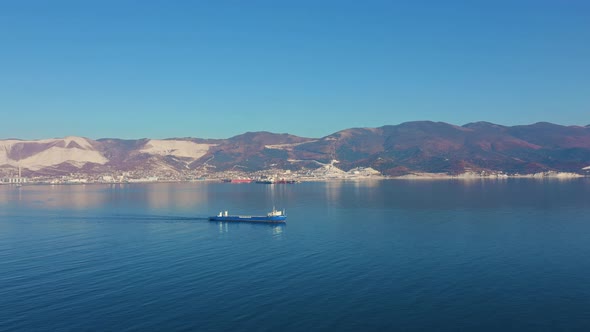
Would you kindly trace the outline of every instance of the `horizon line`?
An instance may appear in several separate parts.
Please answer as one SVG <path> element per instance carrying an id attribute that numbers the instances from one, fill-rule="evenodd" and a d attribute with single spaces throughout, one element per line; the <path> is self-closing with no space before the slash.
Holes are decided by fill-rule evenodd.
<path id="1" fill-rule="evenodd" d="M 547 121 L 539 121 L 532 123 L 524 124 L 506 125 L 483 120 L 470 122 L 461 125 L 457 125 L 449 122 L 429 120 L 414 120 L 412 121 L 407 121 L 396 124 L 387 124 L 376 127 L 371 127 L 367 126 L 363 127 L 350 127 L 339 130 L 323 136 L 318 137 L 298 136 L 300 135 L 284 132 L 285 133 L 274 132 L 266 130 L 248 131 L 225 138 L 218 138 L 189 136 L 153 137 L 147 137 L 147 136 L 138 138 L 118 137 L 100 137 L 96 138 L 79 135 L 67 135 L 59 137 L 27 138 L 16 138 L 14 137 L 0 138 L 0 141 L 14 140 L 21 141 L 37 141 L 51 139 L 65 139 L 69 137 L 79 137 L 96 141 L 101 140 L 113 139 L 122 140 L 140 140 L 145 139 L 152 140 L 157 139 L 161 140 L 182 139 L 224 140 L 250 133 L 267 133 L 281 135 L 289 135 L 303 138 L 316 139 L 329 136 L 344 130 L 357 129 L 375 129 L 390 126 L 397 126 L 410 123 L 440 123 L 460 127 L 464 127 L 471 124 L 484 123 L 506 127 L 528 126 L 542 124 L 548 124 L 565 127 L 575 127 L 586 128 L 590 127 L 590 124 L 584 125 L 570 125 L 555 123 Z"/>

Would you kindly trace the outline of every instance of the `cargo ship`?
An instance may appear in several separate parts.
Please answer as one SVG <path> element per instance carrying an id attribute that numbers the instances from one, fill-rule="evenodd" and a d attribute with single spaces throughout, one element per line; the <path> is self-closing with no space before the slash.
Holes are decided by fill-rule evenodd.
<path id="1" fill-rule="evenodd" d="M 249 178 L 232 178 L 228 179 L 224 179 L 220 180 L 223 182 L 230 183 L 251 183 L 253 180 Z"/>
<path id="2" fill-rule="evenodd" d="M 292 179 L 287 179 L 281 178 L 283 179 L 267 178 L 262 178 L 255 181 L 255 182 L 259 184 L 292 184 L 299 183 L 300 181 Z"/>
<path id="3" fill-rule="evenodd" d="M 257 182 L 255 183 L 262 184 L 273 184 L 275 183 L 273 179 L 260 179 L 255 181 Z"/>
<path id="4" fill-rule="evenodd" d="M 274 209 L 265 216 L 258 216 L 236 215 L 229 215 L 227 211 L 221 211 L 217 216 L 213 216 L 209 217 L 209 221 L 216 221 L 249 222 L 274 223 L 282 223 L 286 222 L 286 215 L 284 210 L 280 211 L 273 208 Z"/>
<path id="5" fill-rule="evenodd" d="M 231 179 L 231 183 L 251 183 L 253 180 L 249 178 L 238 178 L 234 179 Z"/>

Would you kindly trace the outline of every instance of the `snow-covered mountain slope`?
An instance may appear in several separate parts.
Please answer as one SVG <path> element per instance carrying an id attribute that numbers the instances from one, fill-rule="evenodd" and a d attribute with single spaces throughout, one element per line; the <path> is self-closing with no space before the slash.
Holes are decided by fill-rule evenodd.
<path id="1" fill-rule="evenodd" d="M 515 126 L 503 126 L 485 122 L 470 123 L 460 127 L 442 122 L 418 121 L 372 128 L 356 128 L 346 129 L 321 138 L 309 138 L 266 132 L 249 132 L 226 139 L 179 138 L 171 139 L 122 139 L 112 138 L 96 140 L 79 137 L 25 141 L 14 139 L 0 141 L 0 175 L 15 172 L 9 168 L 22 167 L 28 176 L 36 174 L 60 174 L 79 171 L 96 174 L 118 172 L 183 172 L 187 170 L 208 169 L 217 172 L 238 169 L 249 172 L 275 168 L 293 170 L 322 168 L 316 171 L 325 176 L 338 175 L 339 171 L 364 173 L 371 168 L 383 174 L 396 176 L 417 173 L 435 173 L 460 174 L 467 172 L 501 172 L 511 174 L 531 174 L 550 171 L 586 173 L 590 164 L 590 127 L 564 126 L 547 123 Z"/>
<path id="2" fill-rule="evenodd" d="M 104 164 L 108 162 L 108 159 L 95 149 L 92 141 L 86 138 L 69 136 L 65 138 L 36 140 L 29 141 L 19 140 L 0 140 L 0 165 L 6 165 L 28 169 L 33 171 L 65 163 L 69 163 L 77 167 L 81 167 L 87 163 Z"/>
<path id="3" fill-rule="evenodd" d="M 164 140 L 150 139 L 139 152 L 142 153 L 154 154 L 163 156 L 167 156 L 167 155 L 184 158 L 190 158 L 195 160 L 201 157 L 207 153 L 211 144 L 199 144 L 191 141 L 175 140 Z"/>

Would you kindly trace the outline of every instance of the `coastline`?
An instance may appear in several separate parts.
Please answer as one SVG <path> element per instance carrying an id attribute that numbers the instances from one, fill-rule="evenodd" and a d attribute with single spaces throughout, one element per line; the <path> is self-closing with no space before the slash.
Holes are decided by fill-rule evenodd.
<path id="1" fill-rule="evenodd" d="M 437 181 L 442 180 L 459 180 L 463 181 L 478 180 L 503 180 L 508 179 L 567 180 L 585 178 L 590 178 L 590 175 L 586 175 L 570 172 L 561 172 L 550 171 L 528 174 L 483 173 L 467 172 L 455 175 L 444 173 L 437 173 L 419 172 L 397 176 L 372 175 L 368 176 L 362 176 L 300 177 L 296 179 L 301 183 L 310 182 L 330 182 L 361 181 L 402 180 L 407 180 L 426 181 L 433 180 Z M 221 178 L 207 178 L 199 180 L 167 180 L 145 181 L 105 182 L 100 181 L 78 182 L 62 182 L 56 183 L 41 181 L 40 182 L 30 181 L 21 184 L 7 183 L 0 183 L 0 186 L 15 187 L 42 185 L 117 185 L 140 184 L 177 183 L 197 183 L 201 182 L 212 183 L 222 182 Z M 283 185 L 278 183 L 272 185 Z"/>
<path id="2" fill-rule="evenodd" d="M 393 177 L 388 178 L 395 179 L 427 180 L 464 180 L 487 179 L 512 179 L 516 178 L 533 179 L 572 179 L 588 177 L 589 176 L 571 172 L 559 172 L 549 171 L 547 172 L 543 172 L 527 174 L 513 174 L 497 173 L 499 174 L 491 173 L 483 173 L 467 172 L 455 175 L 451 175 L 446 173 L 416 173 Z"/>

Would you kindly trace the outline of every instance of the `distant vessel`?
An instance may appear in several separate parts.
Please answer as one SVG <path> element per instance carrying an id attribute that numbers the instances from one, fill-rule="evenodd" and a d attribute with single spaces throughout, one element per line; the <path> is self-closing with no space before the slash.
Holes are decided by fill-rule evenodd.
<path id="1" fill-rule="evenodd" d="M 228 211 L 224 211 L 220 212 L 217 216 L 213 216 L 209 217 L 209 221 L 225 221 L 248 222 L 252 222 L 275 223 L 284 223 L 286 220 L 286 215 L 284 211 L 279 211 L 273 208 L 274 209 L 265 216 L 253 216 L 233 215 L 229 215 Z"/>
<path id="2" fill-rule="evenodd" d="M 222 179 L 222 182 L 231 183 L 251 183 L 253 180 L 249 178 L 233 178 L 231 179 Z"/>
<path id="3" fill-rule="evenodd" d="M 300 181 L 292 179 L 282 179 L 278 180 L 274 183 L 283 184 L 292 184 L 299 183 Z"/>
<path id="4" fill-rule="evenodd" d="M 292 179 L 287 179 L 281 178 L 283 179 L 267 178 L 262 178 L 260 179 L 255 181 L 256 183 L 263 184 L 290 184 L 299 183 L 300 181 Z"/>
<path id="5" fill-rule="evenodd" d="M 235 179 L 233 179 L 232 178 L 231 183 L 251 183 L 252 181 L 252 179 L 248 178 L 239 178 Z"/>
<path id="6" fill-rule="evenodd" d="M 275 184 L 274 179 L 260 179 L 256 181 L 256 183 L 261 184 Z"/>

